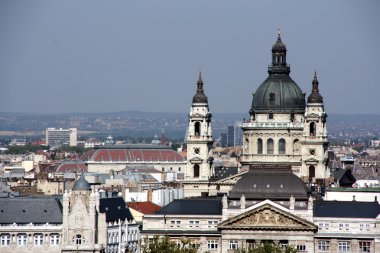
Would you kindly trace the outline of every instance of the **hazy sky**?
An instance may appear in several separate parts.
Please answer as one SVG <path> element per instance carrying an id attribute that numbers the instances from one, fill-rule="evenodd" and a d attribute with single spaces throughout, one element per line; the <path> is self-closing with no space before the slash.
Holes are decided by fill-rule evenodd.
<path id="1" fill-rule="evenodd" d="M 233 1 L 229 0 L 149 1 L 96 1 L 92 0 L 54 1 L 11 1 L 1 0 L 0 5 L 0 112 L 102 112 L 130 110 L 172 112 L 187 112 L 196 89 L 198 70 L 202 70 L 205 89 L 212 112 L 249 112 L 252 94 L 267 76 L 267 67 L 271 60 L 271 47 L 277 36 L 277 28 L 281 26 L 282 38 L 288 49 L 288 62 L 291 66 L 291 76 L 306 94 L 310 93 L 314 68 L 317 68 L 321 91 L 328 113 L 380 113 L 380 27 L 380 1 L 302 1 Z"/>

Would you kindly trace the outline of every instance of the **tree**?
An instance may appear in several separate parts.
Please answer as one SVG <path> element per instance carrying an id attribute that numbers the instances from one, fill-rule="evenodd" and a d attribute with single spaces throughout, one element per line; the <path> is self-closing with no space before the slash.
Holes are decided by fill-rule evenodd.
<path id="1" fill-rule="evenodd" d="M 255 248 L 243 249 L 239 249 L 235 252 L 238 253 L 296 253 L 299 251 L 293 246 L 287 246 L 284 248 L 282 248 L 279 244 L 275 244 L 266 242 L 259 246 L 253 247 Z"/>
<path id="2" fill-rule="evenodd" d="M 144 239 L 141 248 L 141 252 L 144 253 L 197 253 L 198 249 L 197 245 L 192 244 L 190 239 L 182 238 L 180 244 L 178 244 L 170 239 L 170 238 L 166 236 L 164 237 L 155 236 L 154 238 L 150 240 L 147 238 Z"/>

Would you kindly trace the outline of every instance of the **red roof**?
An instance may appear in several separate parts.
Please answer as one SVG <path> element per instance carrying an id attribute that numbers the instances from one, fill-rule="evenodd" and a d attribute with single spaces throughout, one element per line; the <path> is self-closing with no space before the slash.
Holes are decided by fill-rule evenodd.
<path id="1" fill-rule="evenodd" d="M 161 207 L 149 201 L 145 202 L 129 202 L 128 201 L 127 206 L 140 212 L 144 214 L 151 214 L 155 212 L 160 210 L 161 208 Z"/>
<path id="2" fill-rule="evenodd" d="M 184 157 L 175 151 L 170 149 L 95 149 L 90 151 L 89 151 L 84 154 L 81 159 L 85 161 L 111 161 L 132 162 L 139 161 L 144 162 L 148 161 L 155 162 L 164 162 L 166 161 L 171 162 L 180 161 L 184 161 Z"/>

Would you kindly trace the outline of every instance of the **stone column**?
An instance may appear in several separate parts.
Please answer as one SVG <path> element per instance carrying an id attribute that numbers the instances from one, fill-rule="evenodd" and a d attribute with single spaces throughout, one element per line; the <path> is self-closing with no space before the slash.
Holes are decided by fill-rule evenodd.
<path id="1" fill-rule="evenodd" d="M 359 244 L 357 239 L 352 239 L 350 243 L 351 245 L 351 252 L 359 252 Z"/>
<path id="2" fill-rule="evenodd" d="M 338 243 L 337 239 L 331 239 L 330 242 L 330 252 L 333 253 L 337 253 L 338 251 Z"/>

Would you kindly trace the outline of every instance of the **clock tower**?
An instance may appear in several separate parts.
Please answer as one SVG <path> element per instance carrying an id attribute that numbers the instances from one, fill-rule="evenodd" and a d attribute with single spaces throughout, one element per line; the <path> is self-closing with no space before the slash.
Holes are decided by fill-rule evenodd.
<path id="1" fill-rule="evenodd" d="M 197 84 L 197 91 L 193 98 L 189 116 L 189 123 L 187 137 L 187 163 L 185 177 L 185 181 L 208 181 L 211 175 L 211 168 L 212 164 L 209 159 L 209 153 L 212 143 L 212 139 L 211 120 L 212 116 L 209 110 L 207 97 L 204 93 L 201 73 L 199 73 L 199 78 Z"/>

